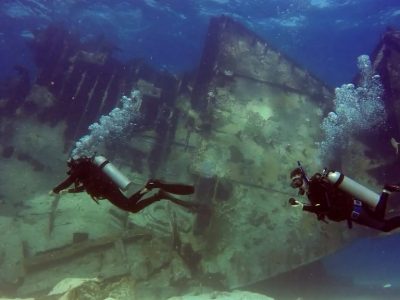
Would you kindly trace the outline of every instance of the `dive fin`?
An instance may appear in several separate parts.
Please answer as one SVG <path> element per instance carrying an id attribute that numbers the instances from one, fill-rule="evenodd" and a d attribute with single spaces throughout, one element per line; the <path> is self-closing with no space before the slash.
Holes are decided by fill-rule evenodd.
<path id="1" fill-rule="evenodd" d="M 163 183 L 159 183 L 159 188 L 167 192 L 180 195 L 186 195 L 193 194 L 195 190 L 194 191 L 194 186 L 191 185 L 179 184 L 166 183 L 162 182 Z"/>

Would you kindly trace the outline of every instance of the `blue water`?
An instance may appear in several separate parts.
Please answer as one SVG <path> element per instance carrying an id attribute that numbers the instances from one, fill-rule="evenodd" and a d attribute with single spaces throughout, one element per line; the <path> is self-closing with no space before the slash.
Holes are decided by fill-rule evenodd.
<path id="1" fill-rule="evenodd" d="M 29 52 L 25 43 L 35 29 L 41 28 L 53 21 L 61 22 L 73 30 L 79 31 L 86 38 L 102 33 L 122 49 L 117 55 L 124 59 L 141 56 L 154 65 L 175 72 L 181 72 L 195 67 L 199 60 L 209 18 L 214 15 L 226 14 L 243 23 L 328 83 L 334 86 L 350 81 L 356 70 L 355 62 L 358 55 L 371 53 L 385 27 L 400 24 L 400 5 L 398 0 L 291 0 L 260 0 L 246 1 L 232 0 L 182 1 L 170 0 L 166 1 L 148 0 L 122 1 L 24 0 L 26 1 L 2 0 L 0 6 L 0 67 L 2 76 L 11 72 L 13 64 L 30 64 Z"/>
<path id="2" fill-rule="evenodd" d="M 353 243 L 352 246 L 339 251 L 336 255 L 331 256 L 325 259 L 325 265 L 333 274 L 341 277 L 352 278 L 355 284 L 362 286 L 371 286 L 383 287 L 390 284 L 393 287 L 400 288 L 400 262 L 399 258 L 400 238 L 397 234 L 385 237 L 361 239 Z"/>
<path id="3" fill-rule="evenodd" d="M 54 21 L 62 23 L 73 31 L 79 32 L 84 40 L 100 34 L 120 48 L 116 55 L 119 59 L 126 60 L 133 57 L 142 57 L 155 67 L 178 73 L 196 68 L 200 58 L 208 24 L 210 17 L 222 14 L 229 15 L 241 22 L 330 85 L 335 86 L 351 81 L 356 71 L 356 58 L 361 54 L 370 54 L 379 40 L 380 36 L 388 26 L 400 27 L 400 0 L 256 0 L 250 1 L 228 0 L 136 0 L 132 1 L 52 0 L 1 0 L 0 5 L 0 79 L 12 75 L 14 65 L 18 64 L 28 66 L 34 71 L 30 50 L 27 44 L 35 31 L 44 27 Z M 325 260 L 325 265 L 336 275 L 357 278 L 356 282 L 362 284 L 370 282 L 380 285 L 388 283 L 398 286 L 400 239 L 396 234 L 386 238 L 361 240 Z"/>

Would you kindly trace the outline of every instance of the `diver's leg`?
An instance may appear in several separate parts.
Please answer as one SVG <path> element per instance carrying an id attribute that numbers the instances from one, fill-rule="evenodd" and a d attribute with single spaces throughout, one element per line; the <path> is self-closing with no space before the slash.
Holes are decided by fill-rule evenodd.
<path id="1" fill-rule="evenodd" d="M 353 219 L 352 220 L 356 223 L 375 229 L 382 231 L 384 231 L 385 225 L 386 224 L 384 220 L 379 219 L 375 216 L 375 212 L 370 211 L 367 207 L 363 207 L 358 217 Z"/>
<path id="2" fill-rule="evenodd" d="M 142 195 L 138 192 L 133 196 L 128 199 L 119 189 L 114 189 L 116 190 L 110 191 L 104 197 L 109 200 L 112 204 L 123 210 L 128 211 L 132 210 L 131 209 L 132 205 L 135 205 L 138 200 Z"/>
<path id="3" fill-rule="evenodd" d="M 169 183 L 156 179 L 151 179 L 147 182 L 146 187 L 148 189 L 159 188 L 169 193 L 177 194 L 182 195 L 186 195 L 193 194 L 194 192 L 194 186 L 192 185 L 183 184 L 179 183 Z"/>
<path id="4" fill-rule="evenodd" d="M 150 191 L 150 189 L 144 188 L 140 190 L 135 193 L 131 196 L 130 196 L 128 201 L 130 202 L 134 202 L 135 203 L 139 201 L 144 195 Z"/>
<path id="5" fill-rule="evenodd" d="M 385 189 L 383 189 L 378 203 L 376 207 L 375 208 L 374 213 L 377 219 L 382 220 L 384 220 L 385 212 L 386 212 L 387 202 L 388 198 L 390 193 Z"/>
<path id="6" fill-rule="evenodd" d="M 400 227 L 400 216 L 396 216 L 383 222 L 385 223 L 382 229 L 382 231 L 387 232 L 392 231 L 392 230 Z"/>
<path id="7" fill-rule="evenodd" d="M 143 189 L 128 198 L 118 190 L 112 192 L 108 194 L 106 198 L 112 203 L 119 208 L 134 213 L 138 212 L 149 205 L 153 203 L 162 199 L 162 196 L 158 193 L 145 199 L 140 200 L 143 196 L 148 190 Z"/>
<path id="8" fill-rule="evenodd" d="M 382 219 L 377 217 L 377 213 L 376 210 L 373 212 L 369 209 L 363 206 L 359 216 L 357 218 L 353 219 L 353 221 L 361 225 L 362 225 L 378 230 L 385 232 L 388 232 L 392 230 L 400 227 L 400 216 L 397 216 L 387 220 Z M 383 208 L 378 208 L 380 209 L 384 209 L 385 207 Z"/>
<path id="9" fill-rule="evenodd" d="M 193 210 L 199 208 L 199 205 L 194 203 L 190 203 L 176 198 L 171 195 L 163 190 L 159 190 L 159 192 L 158 192 L 152 196 L 144 199 L 137 202 L 131 207 L 130 211 L 135 212 L 137 212 L 154 203 L 163 199 L 168 200 L 176 204 L 187 208 Z"/>
<path id="10" fill-rule="evenodd" d="M 129 209 L 129 211 L 135 213 L 140 211 L 146 207 L 158 201 L 162 200 L 162 198 L 158 193 L 155 194 L 149 197 L 135 202 L 129 201 L 131 203 Z"/>
<path id="11" fill-rule="evenodd" d="M 178 205 L 185 207 L 189 209 L 195 209 L 199 207 L 200 206 L 196 203 L 195 203 L 184 201 L 174 197 L 170 194 L 162 190 L 160 190 L 159 193 L 162 198 L 170 201 Z"/>
<path id="12" fill-rule="evenodd" d="M 384 190 L 386 190 L 390 192 L 400 192 L 400 185 L 398 184 L 388 184 L 384 185 Z"/>
<path id="13" fill-rule="evenodd" d="M 384 220 L 388 198 L 391 192 L 400 192 L 400 186 L 398 185 L 390 185 L 386 184 L 383 189 L 381 194 L 380 199 L 375 209 L 375 215 L 378 219 L 383 220 Z"/>

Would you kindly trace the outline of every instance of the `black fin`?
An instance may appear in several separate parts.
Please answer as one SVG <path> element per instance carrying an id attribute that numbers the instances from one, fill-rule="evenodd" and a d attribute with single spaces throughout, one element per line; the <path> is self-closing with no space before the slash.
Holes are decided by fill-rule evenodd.
<path id="1" fill-rule="evenodd" d="M 195 186 L 182 184 L 161 183 L 160 183 L 159 186 L 159 188 L 167 192 L 180 195 L 186 195 L 193 194 L 195 190 L 194 187 Z"/>

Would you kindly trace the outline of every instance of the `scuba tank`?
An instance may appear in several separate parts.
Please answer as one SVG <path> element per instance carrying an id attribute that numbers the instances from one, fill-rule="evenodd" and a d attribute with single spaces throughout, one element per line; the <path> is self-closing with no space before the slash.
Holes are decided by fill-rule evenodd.
<path id="1" fill-rule="evenodd" d="M 356 198 L 356 200 L 359 200 L 366 204 L 372 208 L 375 208 L 378 203 L 380 199 L 380 195 L 370 190 L 364 186 L 356 182 L 350 178 L 337 171 L 329 171 L 326 175 L 326 177 L 330 183 L 346 193 L 350 194 Z"/>
<path id="2" fill-rule="evenodd" d="M 125 191 L 129 188 L 132 183 L 127 177 L 123 174 L 110 162 L 104 157 L 102 156 L 95 156 L 93 162 L 94 160 L 94 164 L 98 166 L 119 188 L 123 191 Z"/>

